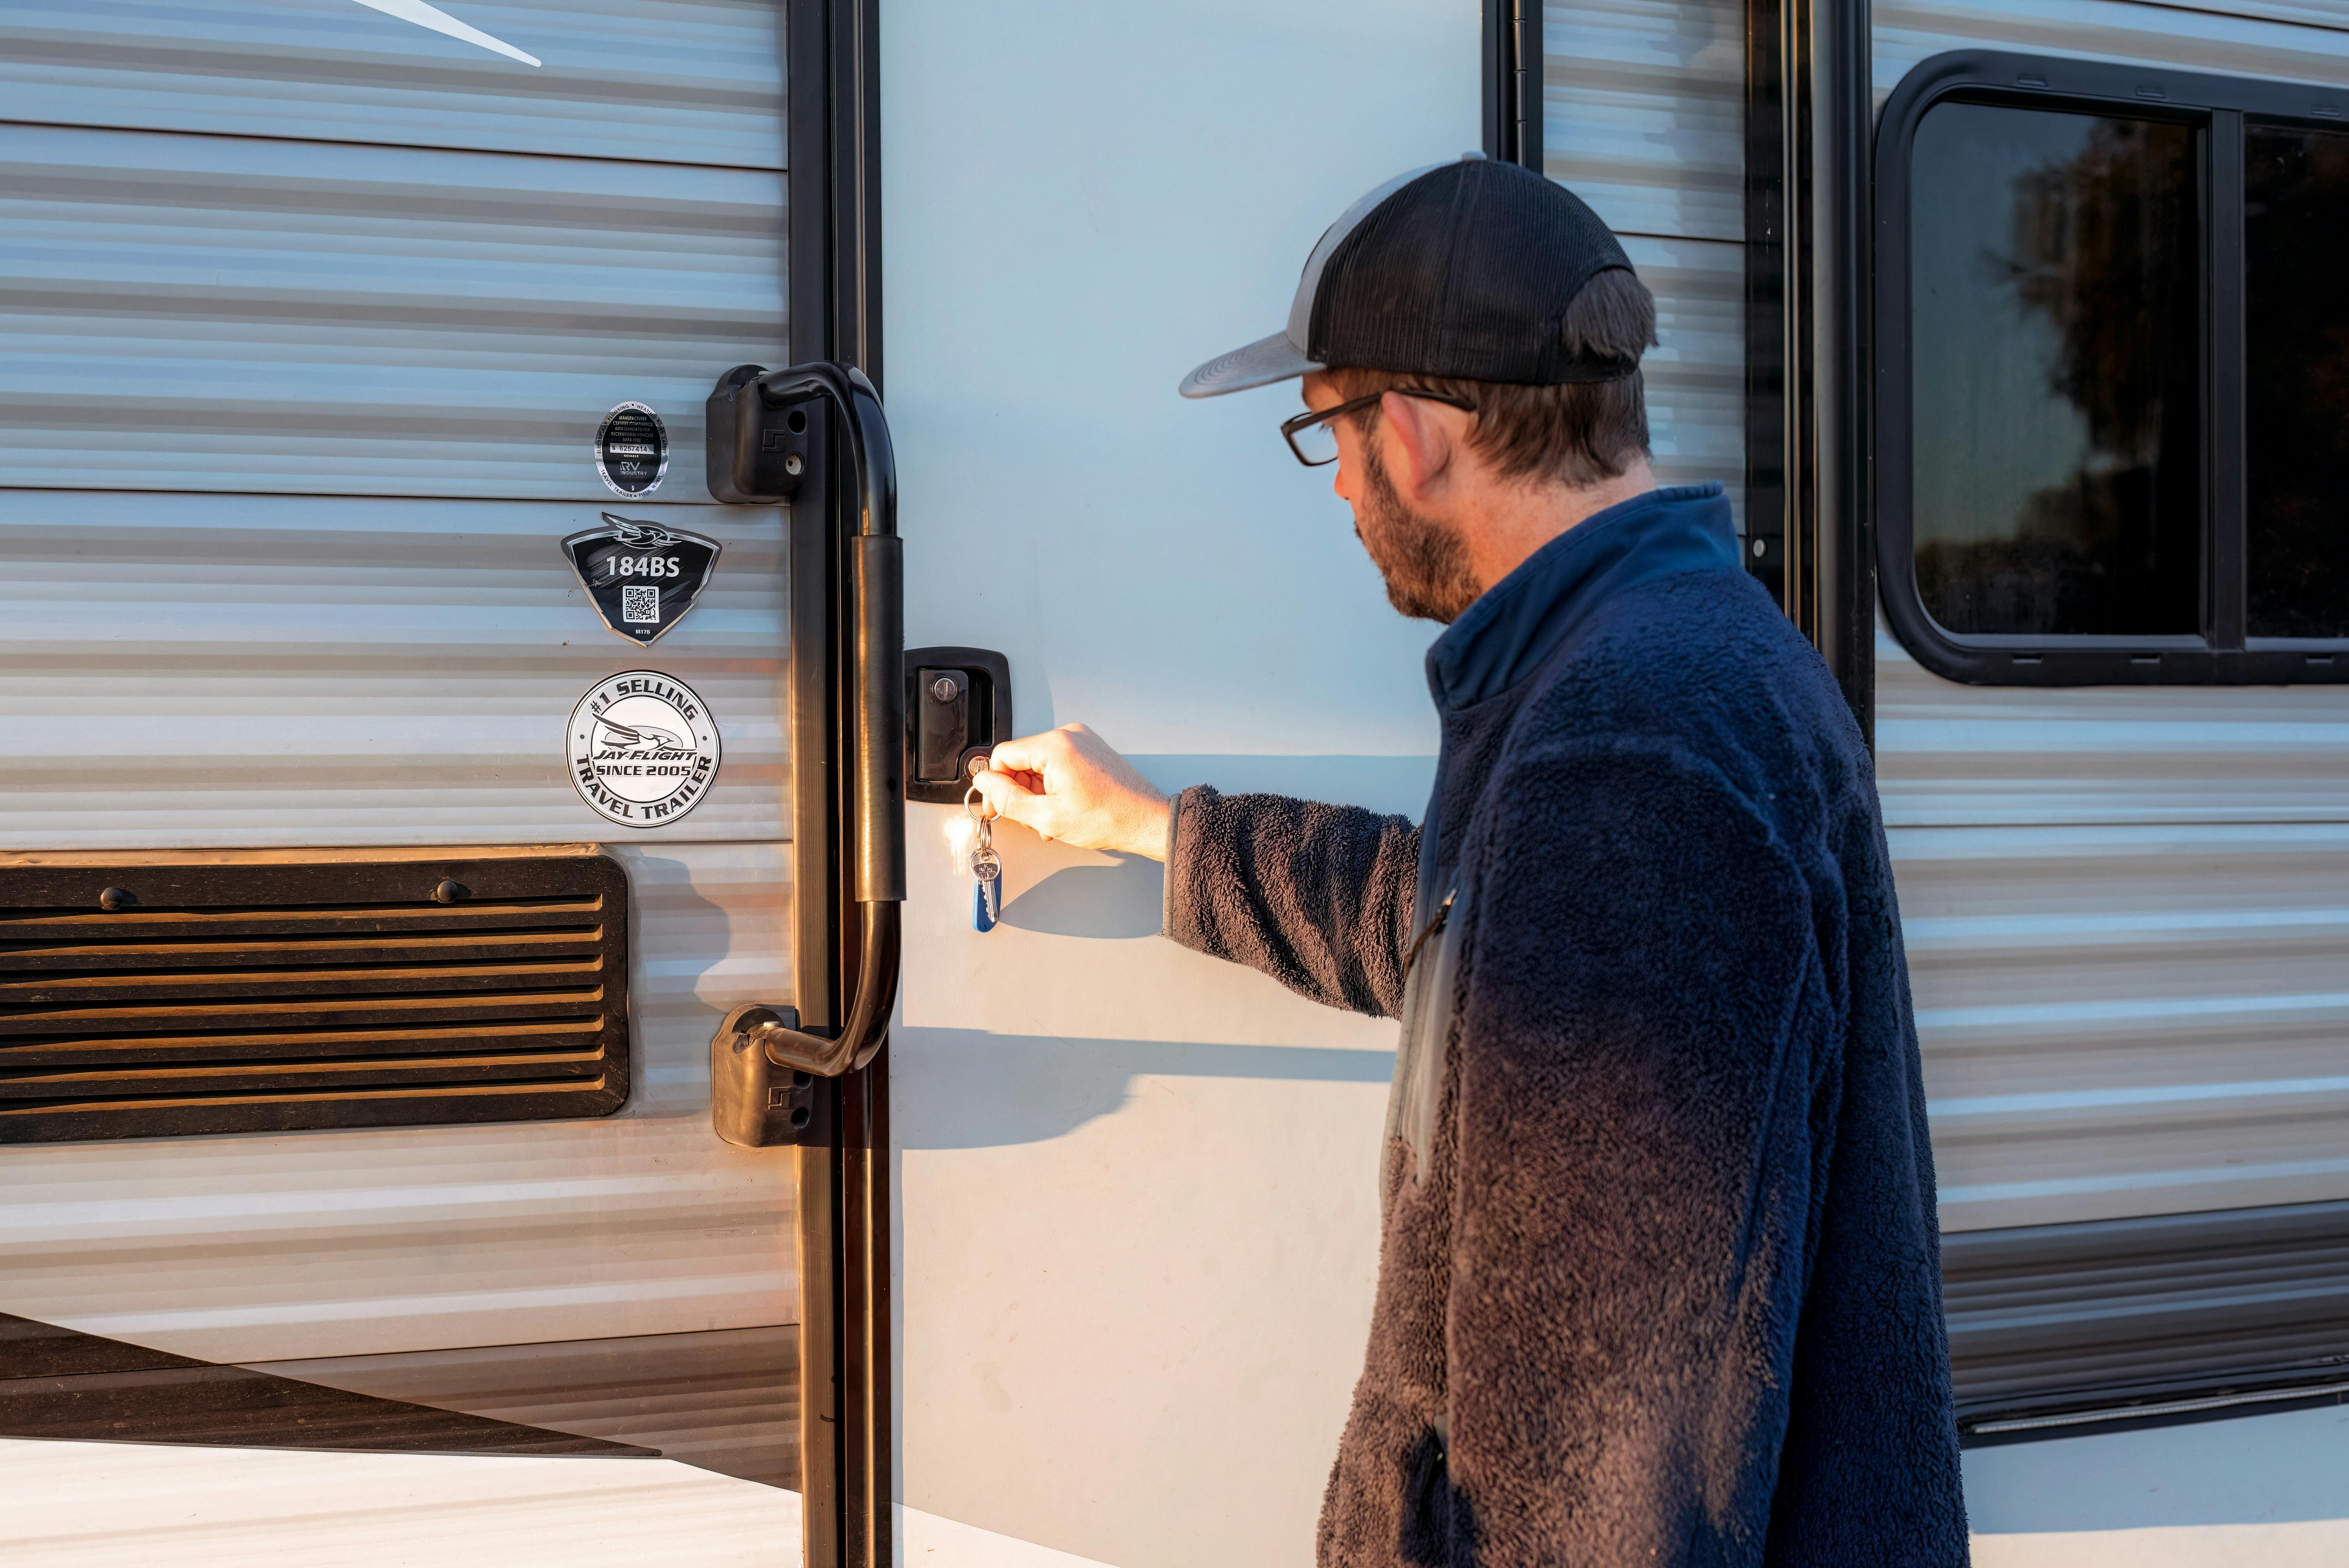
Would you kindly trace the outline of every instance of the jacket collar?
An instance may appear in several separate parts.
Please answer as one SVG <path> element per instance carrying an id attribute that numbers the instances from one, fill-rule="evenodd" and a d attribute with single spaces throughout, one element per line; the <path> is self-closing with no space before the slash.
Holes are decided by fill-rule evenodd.
<path id="1" fill-rule="evenodd" d="M 1547 543 L 1472 603 L 1430 646 L 1426 665 L 1430 688 L 1440 712 L 1451 712 L 1506 690 L 1529 673 L 1608 596 L 1640 582 L 1687 571 L 1739 569 L 1739 556 L 1731 510 L 1718 483 L 1660 488 L 1599 511 Z"/>

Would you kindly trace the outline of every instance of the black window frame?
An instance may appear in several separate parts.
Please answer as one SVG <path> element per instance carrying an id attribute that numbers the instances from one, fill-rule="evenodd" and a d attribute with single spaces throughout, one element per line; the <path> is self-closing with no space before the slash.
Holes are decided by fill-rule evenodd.
<path id="1" fill-rule="evenodd" d="M 2244 129 L 2247 120 L 2318 130 L 2349 131 L 2349 91 L 2323 86 L 2147 68 L 2127 64 L 1961 49 L 1927 58 L 1904 76 L 1884 106 L 1876 134 L 1876 462 L 1878 594 L 1891 632 L 1925 669 L 1960 683 L 2026 686 L 2349 684 L 2349 639 L 2252 638 L 2246 636 L 2248 508 L 2245 445 Z M 1909 172 L 1916 132 L 1930 109 L 1950 99 L 1994 106 L 2105 114 L 2189 124 L 2198 129 L 2206 276 L 2201 350 L 2203 511 L 2202 632 L 2195 635 L 1960 634 L 1942 628 L 1924 608 L 1915 576 Z"/>

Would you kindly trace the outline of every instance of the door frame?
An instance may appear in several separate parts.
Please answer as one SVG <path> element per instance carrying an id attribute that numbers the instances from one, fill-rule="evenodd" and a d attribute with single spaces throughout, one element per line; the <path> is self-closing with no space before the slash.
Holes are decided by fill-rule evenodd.
<path id="1" fill-rule="evenodd" d="M 817 1081 L 812 1135 L 797 1149 L 797 1244 L 800 1289 L 802 1547 L 804 1568 L 883 1568 L 894 1562 L 889 1056 L 886 1041 L 862 1069 Z M 858 368 L 882 387 L 878 0 L 785 0 L 789 318 L 792 363 L 832 359 Z M 794 989 L 802 1026 L 837 1026 L 858 978 L 854 890 L 845 872 L 854 825 L 847 771 L 834 760 L 849 755 L 844 690 L 847 572 L 841 543 L 853 531 L 853 487 L 828 483 L 791 509 L 792 677 L 789 721 L 793 810 Z M 823 473 L 845 472 L 838 423 Z"/>
<path id="2" fill-rule="evenodd" d="M 1872 19 L 1870 0 L 1745 0 L 1745 455 L 1747 564 L 1818 650 L 1837 679 L 1872 750 L 1874 743 L 1875 579 L 1872 403 Z"/>

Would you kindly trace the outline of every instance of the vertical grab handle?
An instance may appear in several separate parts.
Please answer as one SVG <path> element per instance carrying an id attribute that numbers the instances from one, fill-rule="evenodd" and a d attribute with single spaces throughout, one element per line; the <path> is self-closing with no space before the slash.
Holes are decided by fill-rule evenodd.
<path id="1" fill-rule="evenodd" d="M 815 362 L 762 374 L 737 396 L 770 408 L 823 397 L 839 410 L 855 472 L 857 505 L 854 533 L 843 542 L 848 572 L 847 699 L 850 778 L 846 797 L 854 901 L 860 905 L 862 945 L 854 987 L 840 1031 L 832 1038 L 788 1026 L 770 1009 L 738 1009 L 740 1040 L 780 1066 L 832 1077 L 864 1066 L 883 1042 L 894 1004 L 899 972 L 900 909 L 906 887 L 903 774 L 904 735 L 902 544 L 895 532 L 895 467 L 886 420 L 876 391 L 861 370 L 832 362 Z"/>

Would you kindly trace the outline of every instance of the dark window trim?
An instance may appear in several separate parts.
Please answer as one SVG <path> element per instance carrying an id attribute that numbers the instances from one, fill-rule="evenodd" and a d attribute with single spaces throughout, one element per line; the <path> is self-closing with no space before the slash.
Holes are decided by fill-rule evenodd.
<path id="1" fill-rule="evenodd" d="M 2349 641 L 2244 638 L 2246 507 L 2243 447 L 2244 361 L 2241 152 L 2244 119 L 2349 130 L 2349 91 L 2318 86 L 2145 68 L 2131 65 L 1970 50 L 1940 54 L 1913 67 L 1888 99 L 1878 128 L 1876 384 L 1878 587 L 1891 632 L 1927 670 L 1961 683 L 2033 686 L 2349 683 Z M 1914 571 L 1909 174 L 1915 134 L 1926 111 L 1948 99 L 2026 108 L 2062 108 L 2187 122 L 2204 128 L 2206 263 L 2204 471 L 2206 489 L 2204 633 L 2201 636 L 1954 635 L 1930 619 L 1917 591 Z"/>

